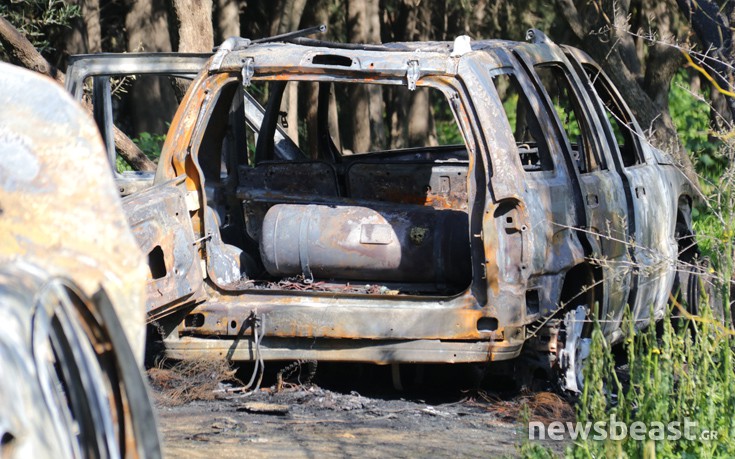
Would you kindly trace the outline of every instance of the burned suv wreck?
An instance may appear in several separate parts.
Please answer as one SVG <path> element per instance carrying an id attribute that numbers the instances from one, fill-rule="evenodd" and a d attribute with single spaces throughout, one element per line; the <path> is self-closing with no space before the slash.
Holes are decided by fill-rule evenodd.
<path id="1" fill-rule="evenodd" d="M 497 362 L 518 357 L 525 344 L 552 358 L 565 377 L 565 387 L 575 391 L 579 374 L 575 361 L 585 356 L 585 318 L 599 317 L 609 341 L 620 340 L 622 312 L 628 304 L 640 327 L 661 316 L 677 279 L 678 239 L 690 238 L 691 187 L 669 158 L 649 145 L 624 101 L 594 61 L 577 49 L 558 46 L 533 29 L 527 43 L 494 40 L 374 45 L 333 44 L 303 38 L 263 43 L 231 38 L 218 49 L 189 88 L 170 127 L 152 186 L 123 198 L 132 229 L 149 261 L 148 310 L 163 332 L 167 356 L 178 359 L 287 360 L 304 359 L 385 363 Z M 429 97 L 432 112 L 442 103 L 456 132 L 455 144 L 439 145 L 436 139 L 411 137 L 402 144 L 386 140 L 408 113 L 412 97 Z M 349 140 L 348 129 L 370 117 L 371 125 L 367 141 Z M 358 90 L 377 95 L 378 111 L 350 96 Z M 288 98 L 310 101 L 301 113 L 285 113 Z M 390 112 L 382 102 L 400 100 Z"/>

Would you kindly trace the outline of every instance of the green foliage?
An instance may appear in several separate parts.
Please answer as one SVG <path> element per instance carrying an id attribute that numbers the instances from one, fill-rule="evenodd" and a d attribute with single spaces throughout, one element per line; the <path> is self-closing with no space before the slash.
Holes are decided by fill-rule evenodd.
<path id="1" fill-rule="evenodd" d="M 735 245 L 735 196 L 733 179 L 735 179 L 735 163 L 730 162 L 725 170 L 716 181 L 708 181 L 708 186 L 703 189 L 709 188 L 710 195 L 705 203 L 694 209 L 693 216 L 693 228 L 697 237 L 697 243 L 703 257 L 709 260 L 716 294 L 721 298 L 721 303 L 727 305 L 731 301 L 730 292 L 732 285 Z M 726 150 L 732 150 L 729 146 Z"/>
<path id="2" fill-rule="evenodd" d="M 721 256 L 729 252 L 723 252 L 723 247 L 726 246 L 733 236 L 732 230 L 728 228 L 728 225 L 723 225 L 716 215 L 708 208 L 704 208 L 701 210 L 695 209 L 695 217 L 693 220 L 693 227 L 697 237 L 698 246 L 704 257 L 712 261 L 716 268 L 728 261 Z"/>
<path id="3" fill-rule="evenodd" d="M 459 145 L 464 144 L 463 138 L 447 100 L 440 93 L 430 90 L 429 95 L 438 145 Z"/>
<path id="4" fill-rule="evenodd" d="M 726 134 L 719 137 L 712 132 L 710 110 L 706 101 L 709 97 L 710 88 L 707 84 L 703 89 L 702 94 L 696 94 L 691 90 L 690 77 L 685 70 L 681 70 L 674 78 L 669 95 L 670 111 L 680 138 L 691 155 L 705 196 L 693 210 L 693 227 L 697 236 L 698 246 L 704 257 L 710 260 L 715 272 L 721 273 L 718 285 L 725 302 L 729 296 L 728 282 L 732 271 L 733 238 L 735 226 L 734 216 L 735 198 L 733 178 L 735 178 L 735 146 Z"/>
<path id="5" fill-rule="evenodd" d="M 71 21 L 81 15 L 79 6 L 60 0 L 26 0 L 20 1 L 0 2 L 0 15 L 6 19 L 24 35 L 42 53 L 49 51 L 55 51 L 52 45 L 54 39 L 70 26 Z M 5 61 L 7 56 L 1 56 Z"/>
<path id="6" fill-rule="evenodd" d="M 707 98 L 709 91 L 704 87 L 705 94 L 697 95 L 692 92 L 688 74 L 682 69 L 674 77 L 669 94 L 669 109 L 680 139 L 688 151 L 693 154 L 695 166 L 699 174 L 708 179 L 716 179 L 724 170 L 727 165 L 727 159 L 721 155 L 721 143 L 711 137 L 710 120 L 710 110 L 703 98 Z"/>
<path id="7" fill-rule="evenodd" d="M 526 441 L 520 446 L 519 451 L 519 455 L 525 459 L 553 459 L 557 457 L 554 451 L 537 443 Z"/>
<path id="8" fill-rule="evenodd" d="M 463 144 L 464 141 L 455 121 L 453 120 L 441 120 L 437 119 L 435 123 L 437 137 L 439 145 L 454 145 Z"/>
<path id="9" fill-rule="evenodd" d="M 611 421 L 613 417 L 629 426 L 638 420 L 649 428 L 659 423 L 680 422 L 682 434 L 685 418 L 698 425 L 691 430 L 692 438 L 635 440 L 629 436 L 621 440 L 587 440 L 577 441 L 567 449 L 566 456 L 578 458 L 599 457 L 733 457 L 735 453 L 735 391 L 733 385 L 735 358 L 735 338 L 714 319 L 709 309 L 705 308 L 700 316 L 674 324 L 669 314 L 681 314 L 676 308 L 663 319 L 661 330 L 651 327 L 635 335 L 630 315 L 626 314 L 625 320 L 629 325 L 624 345 L 627 356 L 629 382 L 625 389 L 615 375 L 615 364 L 598 324 L 595 328 L 590 358 L 585 369 L 585 387 L 578 406 L 578 422 Z M 702 439 L 701 434 L 705 431 L 717 431 L 717 440 Z"/>
<path id="10" fill-rule="evenodd" d="M 445 97 L 437 91 L 430 91 L 429 96 L 434 122 L 437 140 L 438 145 L 458 145 L 465 144 L 458 125 L 455 120 L 454 115 Z"/>
<path id="11" fill-rule="evenodd" d="M 160 135 L 143 132 L 136 138 L 132 138 L 133 142 L 137 145 L 146 156 L 154 162 L 157 163 L 160 156 L 162 147 L 166 137 L 165 134 Z M 132 171 L 132 167 L 119 155 L 116 156 L 116 167 L 119 172 Z"/>
<path id="12" fill-rule="evenodd" d="M 554 101 L 554 107 L 565 131 L 568 137 L 568 139 L 572 144 L 576 144 L 581 133 L 581 129 L 579 123 L 573 110 L 568 106 L 565 107 L 556 101 Z"/>
<path id="13" fill-rule="evenodd" d="M 116 170 L 119 172 L 133 171 L 134 170 L 120 155 L 116 155 Z"/>
<path id="14" fill-rule="evenodd" d="M 517 113 L 518 101 L 519 97 L 517 93 L 514 92 L 509 95 L 503 99 L 503 106 L 510 125 L 512 131 L 516 132 L 517 120 Z"/>
<path id="15" fill-rule="evenodd" d="M 159 157 L 160 157 L 162 146 L 165 141 L 166 135 L 164 134 L 159 135 L 146 132 L 142 132 L 138 137 L 133 139 L 133 141 L 143 152 L 148 158 L 157 163 Z"/>

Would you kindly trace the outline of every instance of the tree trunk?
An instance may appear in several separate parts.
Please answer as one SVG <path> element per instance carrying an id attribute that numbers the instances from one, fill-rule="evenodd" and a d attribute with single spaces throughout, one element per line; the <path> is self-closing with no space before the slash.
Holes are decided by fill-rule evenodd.
<path id="1" fill-rule="evenodd" d="M 643 89 L 653 100 L 655 104 L 669 115 L 668 97 L 673 77 L 684 62 L 682 55 L 676 48 L 665 44 L 672 36 L 672 24 L 675 19 L 671 7 L 667 1 L 658 1 L 644 0 L 643 5 L 644 12 L 656 18 L 657 24 L 657 34 L 662 43 L 654 43 L 649 49 L 645 67 L 645 74 L 643 82 Z"/>
<path id="2" fill-rule="evenodd" d="M 487 0 L 478 0 L 471 9 L 471 16 L 470 20 L 466 21 L 464 33 L 466 34 L 476 34 L 477 29 L 479 29 L 486 21 L 486 16 Z M 498 4 L 502 2 L 495 2 L 496 4 L 496 8 L 500 6 Z M 477 35 L 470 35 L 475 36 Z"/>
<path id="3" fill-rule="evenodd" d="M 308 149 L 311 154 L 312 159 L 318 159 L 329 153 L 324 151 L 319 151 L 320 142 L 317 136 L 318 128 L 319 83 L 310 83 L 305 85 L 304 92 L 300 96 L 306 103 L 302 109 L 307 125 L 306 134 L 307 132 Z M 327 24 L 329 21 L 329 0 L 309 0 L 305 8 L 302 22 L 307 25 L 316 24 Z M 338 131 L 338 127 L 336 132 L 329 129 L 333 137 L 336 135 L 337 139 L 332 138 L 339 149 Z M 333 120 L 329 116 L 329 122 L 333 123 L 337 123 L 336 116 Z M 329 103 L 333 98 L 330 94 Z M 329 88 L 333 88 L 333 85 L 328 85 Z"/>
<path id="4" fill-rule="evenodd" d="M 212 0 L 173 0 L 173 5 L 178 25 L 178 52 L 210 52 L 214 46 L 214 38 L 212 20 L 212 11 L 213 7 Z"/>
<path id="5" fill-rule="evenodd" d="M 283 8 L 281 11 L 281 17 L 277 31 L 277 34 L 281 34 L 296 30 L 298 29 L 306 6 L 306 0 L 285 0 L 283 4 Z"/>
<path id="6" fill-rule="evenodd" d="M 133 82 L 130 92 L 132 105 L 130 118 L 133 122 L 133 136 L 145 132 L 156 134 L 165 134 L 167 130 L 166 121 L 171 120 L 178 104 L 174 91 L 170 84 L 164 83 L 163 79 L 151 77 L 139 79 Z M 127 46 L 129 52 L 171 52 L 172 48 L 169 34 L 167 6 L 163 0 L 141 0 L 133 3 L 126 17 L 125 24 L 127 35 Z"/>
<path id="7" fill-rule="evenodd" d="M 679 140 L 668 109 L 668 91 L 671 80 L 681 61 L 669 51 L 656 47 L 650 51 L 645 67 L 648 73 L 642 84 L 636 70 L 644 67 L 640 62 L 636 64 L 631 61 L 638 58 L 634 46 L 619 37 L 621 33 L 626 34 L 627 26 L 619 12 L 615 13 L 620 4 L 612 0 L 605 0 L 591 5 L 584 1 L 556 0 L 557 9 L 581 43 L 581 47 L 586 51 L 601 65 L 630 107 L 643 129 L 648 131 L 650 141 L 658 147 L 670 153 L 678 162 L 687 176 L 696 184 L 697 180 L 690 158 Z M 643 84 L 649 89 L 656 91 L 652 98 L 645 90 Z M 617 22 L 611 22 L 609 18 L 616 18 Z"/>
<path id="8" fill-rule="evenodd" d="M 361 85 L 349 87 L 348 95 L 351 109 L 353 113 L 345 141 L 346 146 L 354 152 L 364 152 L 385 148 L 385 134 L 383 126 L 383 100 L 381 87 Z M 346 0 L 347 30 L 350 43 L 380 43 L 380 30 L 379 3 L 375 0 Z"/>
<path id="9" fill-rule="evenodd" d="M 141 0 L 133 2 L 125 20 L 129 52 L 138 52 L 142 51 L 151 52 L 168 52 L 172 51 L 171 41 L 169 36 L 168 17 L 166 5 L 162 0 Z"/>
<path id="10" fill-rule="evenodd" d="M 348 90 L 349 106 L 353 114 L 347 125 L 346 136 L 344 140 L 345 147 L 355 153 L 367 152 L 370 148 L 370 123 L 368 94 L 364 86 L 350 86 Z M 366 32 L 369 27 L 367 17 L 366 4 L 361 0 L 346 0 L 346 24 L 349 43 L 360 43 L 365 41 Z"/>
<path id="11" fill-rule="evenodd" d="M 64 73 L 49 64 L 26 38 L 6 20 L 0 16 L 0 42 L 10 57 L 12 63 L 48 76 L 64 85 L 65 77 Z M 142 171 L 156 171 L 156 165 L 123 133 L 115 127 L 114 132 L 115 144 L 120 154 L 134 169 Z M 83 101 L 83 105 L 91 114 L 92 108 L 90 103 Z"/>
<path id="12" fill-rule="evenodd" d="M 629 71 L 634 75 L 636 79 L 640 78 L 643 74 L 642 64 L 639 58 L 633 36 L 628 31 L 630 27 L 629 20 L 630 0 L 614 1 L 605 12 L 614 18 L 612 33 L 610 38 L 615 40 L 614 45 L 617 52 Z"/>
<path id="13" fill-rule="evenodd" d="M 408 136 L 408 147 L 433 146 L 437 146 L 437 140 L 434 123 L 428 88 L 419 88 L 413 93 L 408 115 L 408 124 L 407 128 Z"/>
<path id="14" fill-rule="evenodd" d="M 368 96 L 370 127 L 370 133 L 372 140 L 372 149 L 384 149 L 386 146 L 386 142 L 383 115 L 385 110 L 383 96 L 383 87 L 378 85 L 371 85 L 367 87 Z M 365 5 L 366 18 L 368 25 L 364 39 L 365 43 L 377 44 L 381 43 L 380 7 L 379 0 L 366 0 Z"/>
<path id="15" fill-rule="evenodd" d="M 286 86 L 282 103 L 282 107 L 286 114 L 286 119 L 288 126 L 286 130 L 289 136 L 298 146 L 299 142 L 299 124 L 298 109 L 299 105 L 298 94 L 298 87 L 296 83 L 291 83 Z M 285 0 L 283 6 L 280 22 L 277 30 L 277 34 L 281 34 L 298 29 L 306 6 L 306 0 Z"/>
<path id="16" fill-rule="evenodd" d="M 409 117 L 410 107 L 408 94 L 399 88 L 391 88 L 389 95 L 389 103 L 387 110 L 390 122 L 390 149 L 396 149 L 408 147 L 409 141 Z M 414 37 L 417 27 L 417 9 L 407 1 L 403 1 L 397 8 L 397 14 L 391 18 L 390 25 L 391 40 L 396 41 L 411 41 L 417 39 Z"/>
<path id="17" fill-rule="evenodd" d="M 214 34 L 212 20 L 212 0 L 173 0 L 173 10 L 176 17 L 177 27 L 175 41 L 178 45 L 178 52 L 186 53 L 191 52 L 211 52 L 214 46 Z M 174 78 L 173 87 L 177 100 L 181 101 L 191 81 L 183 78 Z"/>
<path id="18" fill-rule="evenodd" d="M 81 8 L 81 18 L 75 19 L 75 24 L 70 28 L 65 41 L 65 50 L 69 55 L 89 53 L 97 53 L 102 51 L 101 44 L 102 38 L 100 20 L 100 9 L 99 0 L 77 0 L 75 3 Z"/>
<path id="19" fill-rule="evenodd" d="M 387 108 L 388 116 L 390 123 L 390 149 L 400 149 L 408 146 L 408 127 L 406 121 L 408 118 L 408 107 L 406 91 L 396 87 L 391 87 L 389 91 L 389 103 Z"/>
<path id="20" fill-rule="evenodd" d="M 240 6 L 238 0 L 216 0 L 217 23 L 216 34 L 216 43 L 221 43 L 229 37 L 241 35 L 240 26 Z"/>
<path id="21" fill-rule="evenodd" d="M 429 95 L 429 89 L 418 89 L 411 94 L 411 100 L 408 115 L 404 121 L 407 125 L 406 131 L 408 135 L 408 147 L 428 145 L 426 146 L 436 145 L 436 135 Z M 411 21 L 412 27 L 410 28 L 411 34 L 409 40 L 425 41 L 431 39 L 431 24 L 432 10 L 428 5 L 424 7 L 415 8 L 415 19 Z"/>

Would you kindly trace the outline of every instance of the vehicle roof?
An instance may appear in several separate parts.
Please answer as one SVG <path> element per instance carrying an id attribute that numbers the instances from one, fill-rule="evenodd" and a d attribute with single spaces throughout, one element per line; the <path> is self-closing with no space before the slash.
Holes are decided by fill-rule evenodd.
<path id="1" fill-rule="evenodd" d="M 308 39 L 297 39 L 287 43 L 283 42 L 252 43 L 246 39 L 235 39 L 240 41 L 225 42 L 216 53 L 210 65 L 209 72 L 239 72 L 250 59 L 253 69 L 258 77 L 273 77 L 286 74 L 323 73 L 326 69 L 331 74 L 350 72 L 365 72 L 383 75 L 387 77 L 405 77 L 408 62 L 415 60 L 419 63 L 421 75 L 425 76 L 430 74 L 453 75 L 457 73 L 458 64 L 461 56 L 479 51 L 509 50 L 518 47 L 537 47 L 546 45 L 502 40 L 476 40 L 470 42 L 470 51 L 454 57 L 454 42 L 443 41 L 419 42 L 399 42 L 376 45 L 364 44 L 334 43 Z"/>
<path id="2" fill-rule="evenodd" d="M 297 38 L 286 41 L 253 40 L 237 37 L 228 39 L 212 53 L 105 53 L 70 56 L 69 67 L 73 77 L 68 79 L 67 89 L 74 94 L 80 90 L 75 83 L 91 75 L 110 75 L 135 73 L 193 75 L 199 72 L 206 62 L 214 55 L 209 67 L 209 73 L 240 71 L 249 57 L 254 59 L 253 66 L 259 78 L 270 73 L 288 73 L 288 68 L 294 68 L 294 73 L 304 73 L 304 68 L 321 69 L 336 73 L 347 71 L 368 72 L 374 74 L 384 74 L 388 77 L 405 76 L 407 62 L 414 60 L 419 61 L 421 75 L 437 74 L 452 75 L 457 73 L 458 56 L 453 56 L 455 41 L 443 41 L 394 42 L 382 44 L 364 44 L 331 42 L 305 38 Z M 495 39 L 470 40 L 470 52 L 485 51 L 492 55 L 495 50 L 511 50 L 519 47 L 536 48 L 549 42 L 541 32 L 535 32 L 543 38 L 532 43 Z M 314 63 L 313 58 L 320 55 L 344 58 L 342 63 Z"/>

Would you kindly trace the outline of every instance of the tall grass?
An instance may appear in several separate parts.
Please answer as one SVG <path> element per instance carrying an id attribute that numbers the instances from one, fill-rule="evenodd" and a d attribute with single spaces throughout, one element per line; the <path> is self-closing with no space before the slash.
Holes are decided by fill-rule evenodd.
<path id="1" fill-rule="evenodd" d="M 577 423 L 604 423 L 606 430 L 614 422 L 624 423 L 629 428 L 635 421 L 644 424 L 647 438 L 642 440 L 627 436 L 621 439 L 605 439 L 579 438 L 567 446 L 564 456 L 575 458 L 676 458 L 735 457 L 735 334 L 714 317 L 709 307 L 704 307 L 699 316 L 688 316 L 674 303 L 658 327 L 635 333 L 631 320 L 622 348 L 626 365 L 618 364 L 597 323 L 593 329 L 591 352 L 584 371 L 585 385 L 576 405 Z M 554 457 L 552 450 L 530 441 L 522 444 L 520 452 L 523 457 L 543 458 Z M 693 423 L 690 437 L 667 438 L 669 423 L 677 423 L 683 435 L 685 422 Z"/>
<path id="2" fill-rule="evenodd" d="M 692 433 L 694 438 L 669 439 L 652 429 L 652 436 L 643 441 L 628 437 L 621 440 L 577 441 L 567 449 L 567 456 L 578 458 L 602 457 L 735 457 L 735 389 L 733 385 L 735 357 L 735 336 L 714 318 L 709 308 L 705 306 L 700 316 L 672 321 L 671 315 L 681 316 L 681 311 L 675 304 L 658 327 L 650 327 L 645 331 L 634 335 L 632 326 L 628 329 L 624 347 L 627 360 L 626 381 L 618 379 L 614 360 L 599 328 L 595 327 L 589 364 L 585 369 L 586 384 L 577 407 L 578 422 L 619 420 L 629 426 L 638 420 L 648 428 L 677 422 L 683 427 L 685 420 L 697 424 Z M 710 437 L 715 430 L 717 440 L 703 439 L 702 435 Z"/>

